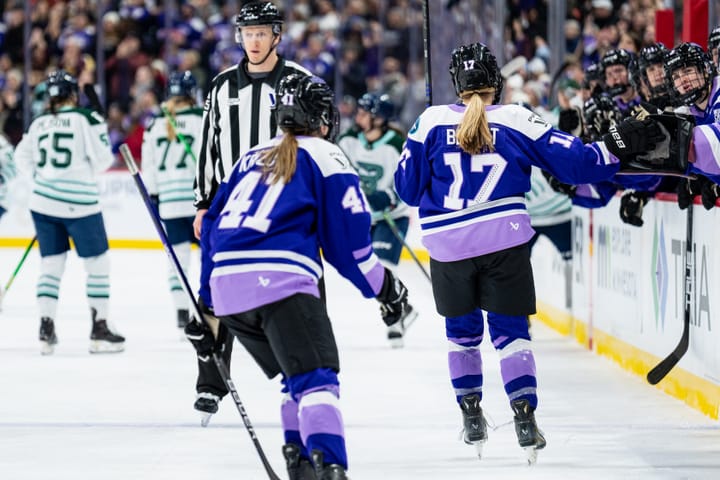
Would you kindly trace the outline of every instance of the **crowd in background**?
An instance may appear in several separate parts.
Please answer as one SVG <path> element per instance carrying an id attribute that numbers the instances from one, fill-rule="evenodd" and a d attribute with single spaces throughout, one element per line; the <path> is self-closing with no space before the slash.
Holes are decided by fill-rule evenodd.
<path id="1" fill-rule="evenodd" d="M 28 79 L 24 73 L 24 2 L 9 0 L 3 6 L 0 28 L 0 127 L 13 145 L 20 141 L 26 121 L 23 117 L 23 84 L 28 81 L 35 103 L 34 112 L 42 108 L 42 81 L 48 71 L 61 67 L 78 78 L 80 85 L 98 82 L 98 27 L 102 38 L 104 85 L 97 85 L 103 98 L 114 152 L 123 141 L 138 153 L 144 128 L 151 117 L 159 113 L 168 74 L 174 71 L 191 70 L 204 91 L 215 74 L 238 62 L 244 53 L 235 41 L 233 20 L 241 2 L 216 0 L 184 0 L 169 2 L 177 7 L 167 12 L 163 0 L 32 0 L 29 47 L 31 62 Z M 367 91 L 389 93 L 395 105 L 398 126 L 406 129 L 425 106 L 421 34 L 413 36 L 410 32 L 422 32 L 422 2 L 415 0 L 296 0 L 277 4 L 288 8 L 280 53 L 322 77 L 341 94 L 338 100 L 345 127 L 351 122 L 356 100 Z M 599 60 L 606 51 L 615 46 L 633 51 L 654 42 L 654 12 L 664 2 L 649 0 L 614 1 L 608 0 L 569 0 L 565 28 L 567 59 L 575 63 L 567 70 L 565 86 L 572 87 L 582 82 L 583 68 Z M 514 63 L 521 67 L 509 72 L 504 102 L 524 102 L 542 112 L 555 103 L 551 98 L 547 30 L 548 0 L 506 0 L 508 9 L 504 37 L 506 59 L 521 57 L 528 61 Z M 460 8 L 463 0 L 444 1 L 448 9 Z M 106 12 L 97 19 L 97 11 Z"/>

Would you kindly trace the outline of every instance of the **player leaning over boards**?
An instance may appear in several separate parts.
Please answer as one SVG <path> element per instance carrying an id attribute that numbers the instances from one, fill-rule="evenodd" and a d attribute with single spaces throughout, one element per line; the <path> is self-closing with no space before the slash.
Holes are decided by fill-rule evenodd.
<path id="1" fill-rule="evenodd" d="M 407 289 L 390 271 L 382 266 L 371 245 L 369 209 L 361 192 L 357 174 L 341 150 L 326 140 L 334 126 L 333 93 L 325 83 L 309 76 L 294 74 L 282 79 L 278 88 L 277 123 L 284 133 L 246 153 L 221 185 L 210 209 L 203 218 L 201 246 L 209 254 L 203 256 L 200 296 L 204 305 L 214 307 L 214 313 L 248 351 L 270 379 L 280 374 L 287 394 L 280 410 L 286 445 L 283 450 L 291 480 L 343 480 L 348 466 L 342 417 L 339 406 L 338 351 L 319 285 L 323 270 L 320 254 L 367 297 L 375 297 L 396 322 L 407 305 Z M 211 352 L 196 340 L 199 354 Z"/>
<path id="2" fill-rule="evenodd" d="M 78 107 L 78 85 L 75 78 L 60 69 L 47 76 L 49 111 L 34 120 L 14 152 L 18 168 L 32 176 L 34 183 L 29 205 L 36 232 L 41 258 L 41 272 L 37 289 L 37 296 L 41 321 L 39 336 L 43 354 L 51 354 L 57 341 L 54 323 L 56 315 L 59 291 L 71 237 L 79 256 L 83 259 L 87 274 L 86 289 L 92 322 L 90 353 L 123 351 L 125 338 L 111 330 L 107 320 L 110 289 L 108 243 L 99 202 L 99 191 L 96 177 L 113 163 L 113 156 L 108 139 L 106 123 L 101 116 L 90 110 Z"/>
<path id="3" fill-rule="evenodd" d="M 528 452 L 528 461 L 534 462 L 539 449 L 545 447 L 545 439 L 536 424 L 534 414 L 538 403 L 535 364 L 528 332 L 527 316 L 536 312 L 535 295 L 528 242 L 534 234 L 523 196 L 530 188 L 531 166 L 535 165 L 565 183 L 592 183 L 613 177 L 626 157 L 654 147 L 661 134 L 659 127 L 651 120 L 627 119 L 602 141 L 585 145 L 577 138 L 554 129 L 535 114 L 518 105 L 492 105 L 500 99 L 503 83 L 495 58 L 484 44 L 463 45 L 452 52 L 450 71 L 459 100 L 456 104 L 428 107 L 411 129 L 395 178 L 399 196 L 410 205 L 418 206 L 423 242 L 430 254 L 433 290 L 437 311 L 444 316 L 450 349 L 448 356 L 450 375 L 463 418 L 465 442 L 476 446 L 479 455 L 488 435 L 481 407 L 483 379 L 480 345 L 484 334 L 483 309 L 487 311 L 489 331 L 493 344 L 500 354 L 501 372 L 514 417 L 519 444 Z"/>
<path id="4" fill-rule="evenodd" d="M 241 44 L 246 57 L 237 65 L 222 72 L 214 78 L 205 101 L 200 151 L 196 173 L 195 192 L 197 213 L 194 223 L 195 235 L 199 240 L 203 214 L 209 208 L 218 186 L 237 160 L 252 147 L 273 137 L 277 132 L 277 126 L 271 114 L 271 109 L 276 97 L 275 93 L 276 85 L 282 77 L 292 73 L 311 73 L 300 66 L 279 56 L 276 49 L 281 40 L 283 20 L 276 6 L 272 2 L 260 1 L 245 4 L 236 18 L 236 40 Z M 208 358 L 198 357 L 197 397 L 194 406 L 202 415 L 201 423 L 206 426 L 211 415 L 217 412 L 219 400 L 227 394 L 227 389 L 213 362 Z M 224 361 L 229 367 L 232 351 L 232 339 L 224 325 L 215 323 L 217 340 Z"/>
<path id="5" fill-rule="evenodd" d="M 358 109 L 355 116 L 355 126 L 344 133 L 338 141 L 338 145 L 348 157 L 359 174 L 361 186 L 373 212 L 371 233 L 373 248 L 376 254 L 387 267 L 394 270 L 398 265 L 403 245 L 393 232 L 389 222 L 394 222 L 400 234 L 404 236 L 407 232 L 409 224 L 409 212 L 407 206 L 396 195 L 393 176 L 396 169 L 404 141 L 404 136 L 399 132 L 388 125 L 389 119 L 393 116 L 394 106 L 387 95 L 378 95 L 366 92 L 358 101 Z M 387 338 L 394 348 L 403 347 L 403 334 L 418 314 L 409 303 L 399 322 L 387 325 Z"/>
<path id="6" fill-rule="evenodd" d="M 189 272 L 191 256 L 191 243 L 195 241 L 193 226 L 195 215 L 193 188 L 196 163 L 200 148 L 200 140 L 198 136 L 202 126 L 202 109 L 197 106 L 196 97 L 197 83 L 190 71 L 172 73 L 169 78 L 167 99 L 163 106 L 164 113 L 153 120 L 144 133 L 142 146 L 143 176 L 149 193 L 155 200 L 169 240 L 184 271 Z M 172 296 L 177 312 L 177 327 L 183 329 L 189 321 L 189 310 L 188 299 L 183 290 L 172 263 L 169 263 L 168 277 Z"/>

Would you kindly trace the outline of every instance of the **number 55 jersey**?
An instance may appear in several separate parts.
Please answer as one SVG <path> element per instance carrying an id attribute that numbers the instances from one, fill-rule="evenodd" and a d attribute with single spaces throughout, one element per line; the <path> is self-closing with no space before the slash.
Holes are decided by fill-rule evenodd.
<path id="1" fill-rule="evenodd" d="M 619 160 L 608 151 L 603 142 L 584 145 L 580 139 L 554 129 L 536 114 L 518 105 L 492 105 L 486 107 L 486 114 L 495 149 L 472 155 L 464 151 L 456 142 L 456 130 L 465 112 L 465 106 L 461 104 L 428 107 L 410 130 L 395 176 L 396 188 L 399 195 L 407 204 L 419 207 L 420 224 L 423 243 L 434 260 L 447 262 L 470 258 L 506 249 L 528 242 L 534 234 L 525 203 L 525 193 L 530 191 L 531 166 L 536 166 L 550 173 L 564 184 L 593 183 L 612 177 L 619 169 Z"/>
<path id="2" fill-rule="evenodd" d="M 61 218 L 80 218 L 100 212 L 99 191 L 96 179 L 97 174 L 104 171 L 112 165 L 114 157 L 109 143 L 106 123 L 100 115 L 88 109 L 72 107 L 59 108 L 56 114 L 49 112 L 38 117 L 34 120 L 16 148 L 14 159 L 19 169 L 30 174 L 33 179 L 33 190 L 29 202 L 30 211 Z"/>

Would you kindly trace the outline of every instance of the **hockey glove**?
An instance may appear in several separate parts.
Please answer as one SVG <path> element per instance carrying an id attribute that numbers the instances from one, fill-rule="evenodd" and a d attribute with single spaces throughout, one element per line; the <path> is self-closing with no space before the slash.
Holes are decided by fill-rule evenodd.
<path id="1" fill-rule="evenodd" d="M 621 197 L 620 206 L 620 218 L 624 222 L 634 226 L 640 227 L 644 224 L 642 217 L 643 207 L 648 203 L 648 194 L 645 192 L 632 191 L 626 193 Z"/>
<path id="2" fill-rule="evenodd" d="M 708 179 L 703 185 L 701 189 L 701 193 L 702 201 L 703 205 L 706 210 L 711 210 L 716 204 L 719 197 L 720 199 L 720 185 Z"/>
<path id="3" fill-rule="evenodd" d="M 678 207 L 682 210 L 687 209 L 693 202 L 695 196 L 701 193 L 701 190 L 697 180 L 683 179 L 678 183 L 677 190 L 676 188 Z"/>
<path id="4" fill-rule="evenodd" d="M 614 155 L 620 159 L 621 163 L 626 163 L 634 155 L 652 150 L 656 144 L 662 141 L 665 137 L 659 126 L 652 120 L 648 119 L 641 121 L 630 117 L 620 123 L 609 128 L 609 132 L 603 135 L 602 138 L 608 150 Z"/>
<path id="5" fill-rule="evenodd" d="M 392 200 L 390 196 L 387 192 L 381 190 L 377 190 L 372 193 L 365 195 L 372 210 L 381 212 L 388 208 L 392 206 Z"/>
<path id="6" fill-rule="evenodd" d="M 568 184 L 561 182 L 556 178 L 550 174 L 543 171 L 543 173 L 550 187 L 555 191 L 562 194 L 566 195 L 570 198 L 572 198 L 576 195 L 577 185 Z"/>
<path id="7" fill-rule="evenodd" d="M 578 112 L 575 108 L 570 108 L 568 109 L 561 109 L 559 113 L 558 129 L 564 132 L 574 135 L 577 131 L 580 126 L 580 116 Z"/>
<path id="8" fill-rule="evenodd" d="M 380 302 L 381 313 L 384 323 L 389 326 L 398 322 L 402 317 L 403 311 L 407 309 L 407 303 L 408 291 L 404 284 L 387 268 L 385 268 L 383 285 L 380 292 L 375 298 Z"/>
<path id="9" fill-rule="evenodd" d="M 196 351 L 199 360 L 203 362 L 209 362 L 214 351 L 215 341 L 215 337 L 208 323 L 199 320 L 193 316 L 190 322 L 184 328 L 185 335 L 192 344 Z M 214 318 L 214 312 L 202 302 L 200 298 L 199 303 L 200 309 L 204 315 Z"/>

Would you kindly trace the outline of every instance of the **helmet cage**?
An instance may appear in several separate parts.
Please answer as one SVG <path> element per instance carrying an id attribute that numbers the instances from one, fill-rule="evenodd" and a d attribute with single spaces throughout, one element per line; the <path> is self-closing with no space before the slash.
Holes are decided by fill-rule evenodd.
<path id="1" fill-rule="evenodd" d="M 623 94 L 630 85 L 630 64 L 633 58 L 630 53 L 623 49 L 615 49 L 607 52 L 601 59 L 600 64 L 602 71 L 602 77 L 606 92 L 613 97 Z M 625 67 L 628 75 L 628 83 L 615 85 L 611 87 L 607 85 L 606 74 L 607 68 L 615 65 L 621 65 Z"/>
<path id="2" fill-rule="evenodd" d="M 664 65 L 665 79 L 677 104 L 684 105 L 688 105 L 693 104 L 701 100 L 709 94 L 709 89 L 714 71 L 711 61 L 707 54 L 699 45 L 692 43 L 684 43 L 669 51 L 665 57 Z M 683 94 L 677 90 L 672 79 L 672 73 L 685 67 L 696 67 L 703 80 L 701 85 Z"/>
<path id="3" fill-rule="evenodd" d="M 652 66 L 658 64 L 664 64 L 665 58 L 669 50 L 661 43 L 656 43 L 640 49 L 637 59 L 637 68 L 641 79 L 645 84 L 650 95 L 650 100 L 658 98 L 667 98 L 670 94 L 670 89 L 665 78 L 662 84 L 652 87 L 647 74 L 647 69 Z"/>
<path id="4" fill-rule="evenodd" d="M 488 88 L 495 88 L 493 103 L 499 103 L 504 83 L 495 57 L 483 43 L 476 43 L 468 45 L 463 45 L 452 51 L 449 69 L 457 95 L 459 96 L 462 92 Z"/>

